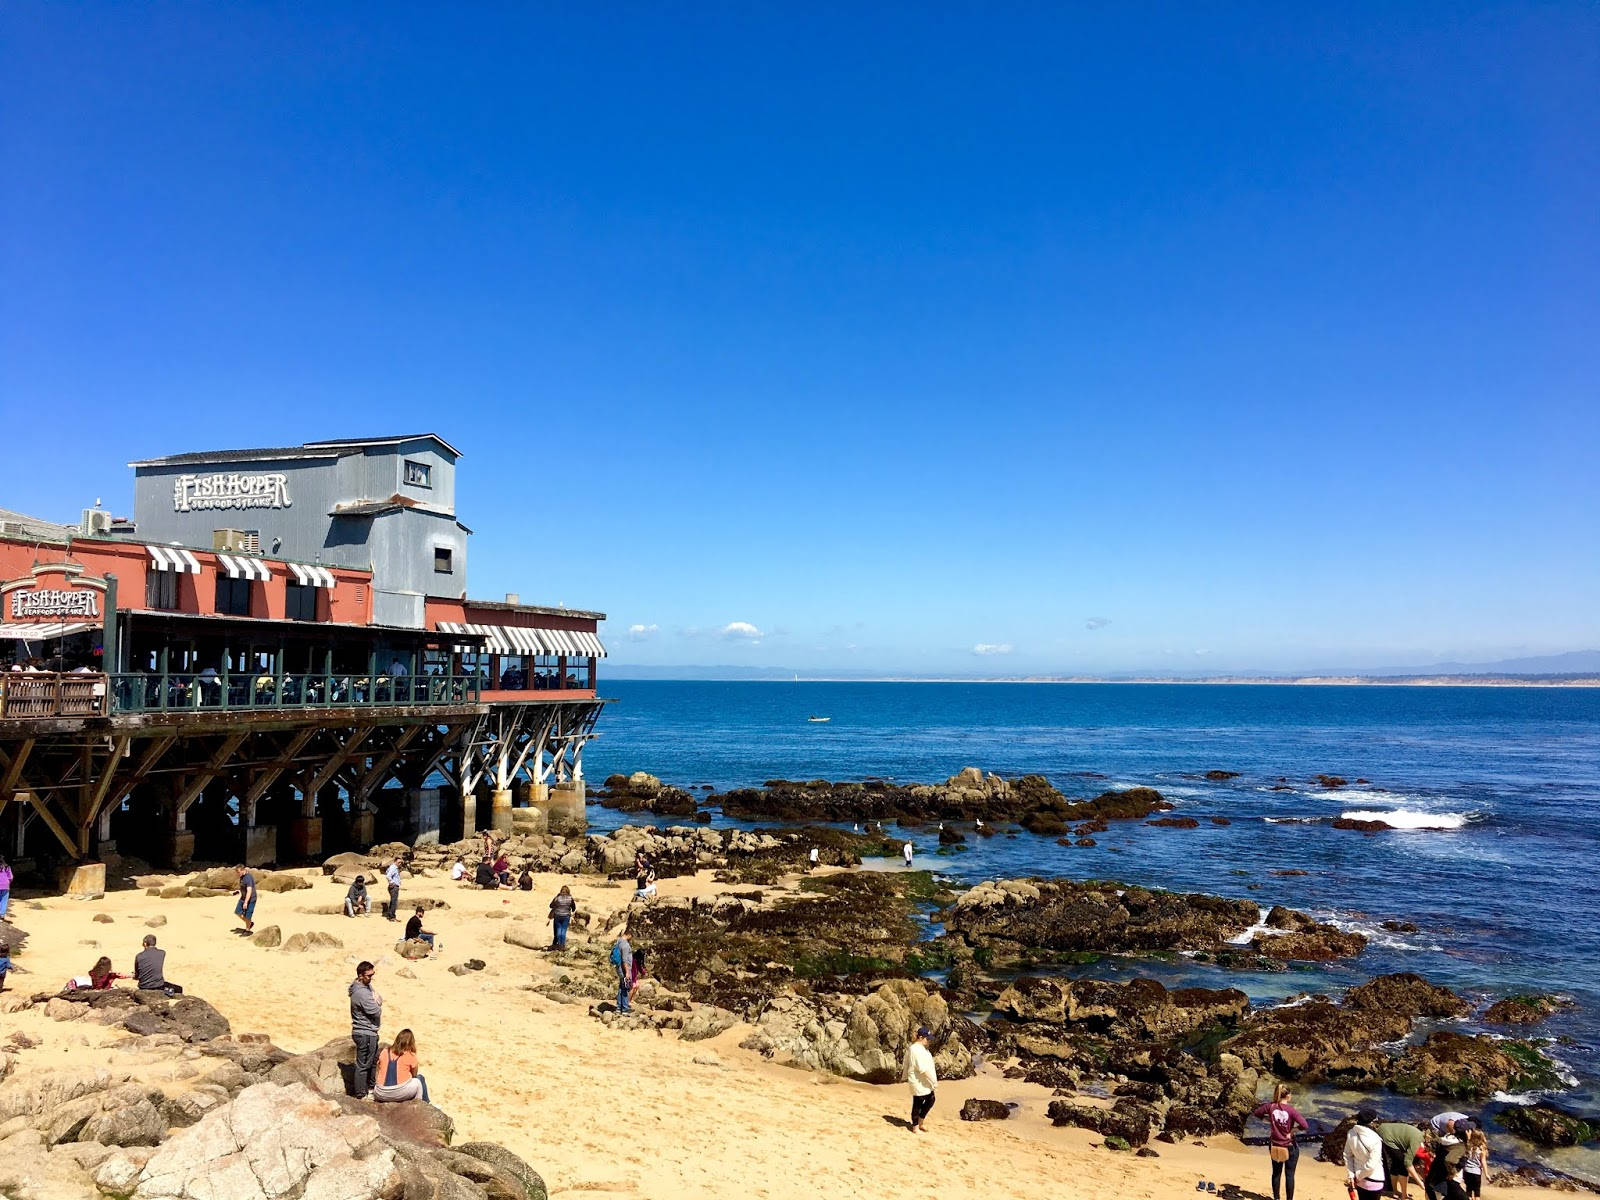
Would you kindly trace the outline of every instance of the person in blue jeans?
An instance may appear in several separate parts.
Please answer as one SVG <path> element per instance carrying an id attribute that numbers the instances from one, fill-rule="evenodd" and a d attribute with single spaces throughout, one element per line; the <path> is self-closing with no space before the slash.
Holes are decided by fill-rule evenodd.
<path id="1" fill-rule="evenodd" d="M 0 857 L 0 919 L 8 919 L 9 897 L 13 879 L 13 872 L 3 857 Z"/>
<path id="2" fill-rule="evenodd" d="M 550 904 L 549 915 L 553 924 L 552 950 L 562 950 L 566 949 L 566 938 L 569 926 L 576 909 L 576 903 L 569 886 L 563 885 Z"/>
<path id="3" fill-rule="evenodd" d="M 627 933 L 623 932 L 614 945 L 611 955 L 611 962 L 617 972 L 619 983 L 617 1010 L 621 1013 L 630 1013 L 629 998 L 632 987 L 633 953 Z"/>

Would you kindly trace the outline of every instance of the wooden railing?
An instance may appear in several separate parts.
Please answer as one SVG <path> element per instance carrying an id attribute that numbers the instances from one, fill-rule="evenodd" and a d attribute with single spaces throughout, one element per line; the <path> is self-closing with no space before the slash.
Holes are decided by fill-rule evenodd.
<path id="1" fill-rule="evenodd" d="M 7 672 L 0 674 L 0 719 L 31 719 L 61 717 L 99 717 L 107 713 L 108 677 L 99 673 Z"/>

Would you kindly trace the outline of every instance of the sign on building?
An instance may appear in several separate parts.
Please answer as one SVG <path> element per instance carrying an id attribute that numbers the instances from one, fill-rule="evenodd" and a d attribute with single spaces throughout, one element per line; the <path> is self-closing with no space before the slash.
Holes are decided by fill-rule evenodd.
<path id="1" fill-rule="evenodd" d="M 183 474 L 174 481 L 173 504 L 175 513 L 196 510 L 286 508 L 291 506 L 287 475 L 283 473 L 217 473 L 207 475 Z"/>
<path id="2" fill-rule="evenodd" d="M 12 619 L 32 619 L 99 618 L 98 593 L 92 590 L 82 589 L 33 588 L 13 590 L 10 594 Z"/>

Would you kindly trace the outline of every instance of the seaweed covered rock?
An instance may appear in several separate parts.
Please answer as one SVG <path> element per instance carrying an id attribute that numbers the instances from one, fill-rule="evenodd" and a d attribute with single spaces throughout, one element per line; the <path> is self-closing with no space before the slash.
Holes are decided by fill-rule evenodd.
<path id="1" fill-rule="evenodd" d="M 1236 1026 L 1250 1008 L 1247 995 L 1238 989 L 1217 990 L 1197 988 L 1169 990 L 1156 979 L 1141 978 L 1122 983 L 1085 979 L 1071 981 L 1022 977 L 1010 984 L 994 1002 L 995 1013 L 1021 1023 L 1040 1022 L 1071 1027 L 1113 1038 L 1156 1040 L 1188 1037 L 1199 1030 Z"/>
<path id="2" fill-rule="evenodd" d="M 1600 1139 L 1600 1114 L 1581 1115 L 1547 1103 L 1531 1106 L 1513 1106 L 1502 1111 L 1497 1118 L 1500 1124 L 1509 1131 L 1538 1145 L 1551 1148 L 1573 1146 Z"/>
<path id="3" fill-rule="evenodd" d="M 1486 1035 L 1473 1035 L 1451 1032 L 1434 1032 L 1420 1044 L 1407 1047 L 1393 1064 L 1390 1087 L 1403 1094 L 1429 1094 L 1456 1100 L 1483 1100 L 1498 1091 L 1514 1091 L 1550 1086 L 1560 1080 L 1554 1066 L 1536 1048 L 1526 1043 L 1496 1040 Z"/>
<path id="4" fill-rule="evenodd" d="M 1494 1024 L 1527 1025 L 1540 1023 L 1557 1012 L 1573 1008 L 1573 1001 L 1565 997 L 1549 995 L 1516 995 L 1501 999 L 1492 1004 L 1484 1014 L 1484 1021 Z"/>

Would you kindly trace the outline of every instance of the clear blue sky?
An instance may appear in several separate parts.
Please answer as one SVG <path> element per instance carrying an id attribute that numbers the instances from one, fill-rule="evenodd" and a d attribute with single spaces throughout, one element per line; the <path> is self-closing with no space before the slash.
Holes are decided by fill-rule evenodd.
<path id="1" fill-rule="evenodd" d="M 1505 5 L 736 5 L 58 4 L 11 0 L 0 14 L 0 398 L 9 444 L 0 505 L 66 518 L 97 496 L 126 511 L 132 457 L 433 428 L 463 448 L 460 514 L 474 528 L 471 591 L 606 609 L 614 662 L 968 673 L 1385 665 L 1600 646 L 1600 8 L 1590 2 Z"/>

